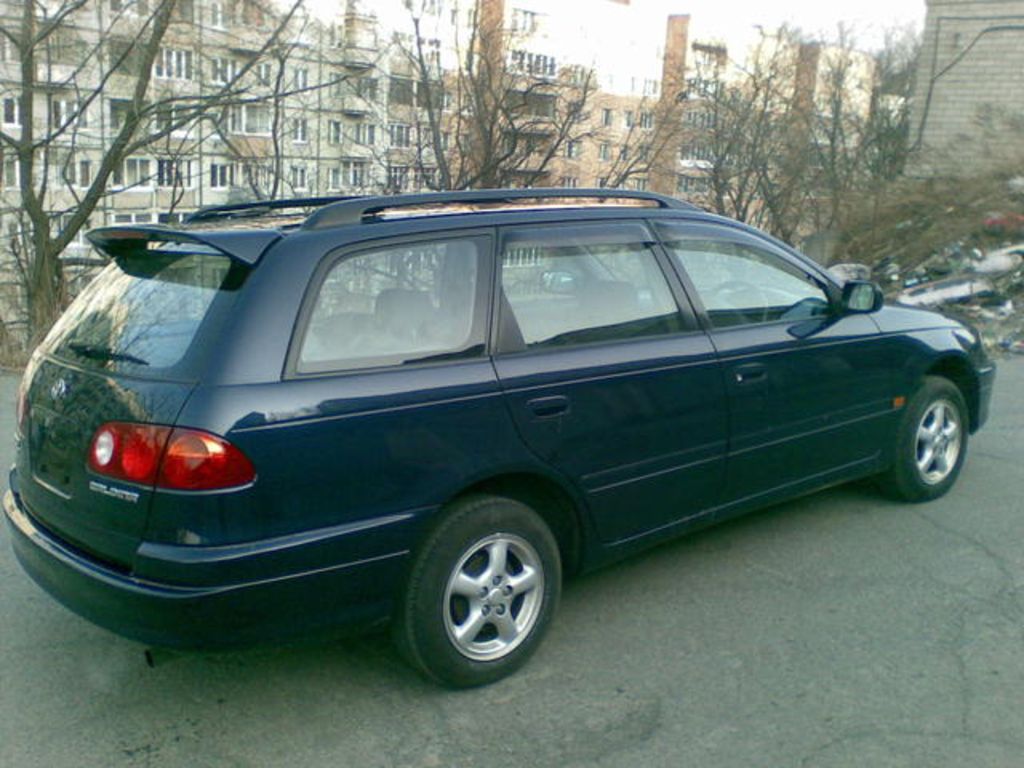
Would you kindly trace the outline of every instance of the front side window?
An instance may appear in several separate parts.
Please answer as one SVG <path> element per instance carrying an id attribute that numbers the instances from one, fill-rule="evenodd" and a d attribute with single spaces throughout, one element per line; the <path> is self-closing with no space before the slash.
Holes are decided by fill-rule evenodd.
<path id="1" fill-rule="evenodd" d="M 641 224 L 627 224 L 539 228 L 515 231 L 506 237 L 502 250 L 501 277 L 504 295 L 518 326 L 524 348 L 544 348 L 660 335 L 684 330 L 675 301 L 650 245 L 650 235 Z"/>
<path id="2" fill-rule="evenodd" d="M 339 371 L 473 357 L 484 353 L 482 313 L 477 311 L 480 279 L 480 255 L 485 243 L 478 239 L 452 239 L 408 244 L 343 257 L 330 271 L 322 283 L 309 320 L 296 365 L 298 373 Z"/>
<path id="3" fill-rule="evenodd" d="M 669 225 L 658 227 L 671 256 L 690 278 L 713 326 L 722 327 L 788 320 L 798 320 L 827 315 L 829 311 L 828 297 L 821 285 L 809 274 L 770 250 L 750 243 L 715 236 L 710 233 Z"/>

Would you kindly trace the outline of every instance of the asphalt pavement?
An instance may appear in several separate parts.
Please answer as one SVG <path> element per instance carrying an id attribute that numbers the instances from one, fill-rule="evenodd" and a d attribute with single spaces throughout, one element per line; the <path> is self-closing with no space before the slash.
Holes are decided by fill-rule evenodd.
<path id="1" fill-rule="evenodd" d="M 10 550 L 6 526 L 0 533 L 0 766 L 344 766 L 511 766 L 822 767 L 842 766 L 955 768 L 1024 765 L 1024 397 L 1024 362 L 1009 359 L 1000 366 L 991 423 L 974 439 L 960 483 L 946 498 L 926 505 L 905 506 L 884 499 L 865 484 L 832 489 L 687 537 L 568 584 L 550 635 L 532 662 L 515 677 L 483 689 L 454 693 L 427 684 L 404 666 L 383 636 L 225 654 L 158 656 L 154 669 L 146 665 L 142 646 L 100 630 L 62 608 L 27 579 Z M 16 378 L 0 375 L 0 464 L 10 464 Z"/>

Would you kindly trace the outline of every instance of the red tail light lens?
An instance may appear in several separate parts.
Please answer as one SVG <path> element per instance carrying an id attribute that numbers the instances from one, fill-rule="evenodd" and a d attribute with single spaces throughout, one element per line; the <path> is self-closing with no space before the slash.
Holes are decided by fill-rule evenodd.
<path id="1" fill-rule="evenodd" d="M 88 460 L 89 467 L 98 474 L 139 484 L 177 490 L 214 490 L 246 485 L 255 479 L 255 468 L 241 451 L 224 439 L 202 431 L 120 422 L 110 422 L 101 426 L 94 435 L 90 445 Z"/>
<path id="2" fill-rule="evenodd" d="M 255 479 L 255 469 L 247 457 L 237 448 L 227 441 L 214 435 L 196 430 L 175 429 L 172 433 L 165 452 L 157 484 L 161 487 L 185 490 L 205 490 L 235 487 L 248 484 Z"/>
<path id="3" fill-rule="evenodd" d="M 101 426 L 94 435 L 90 448 L 88 462 L 91 469 L 99 474 L 144 485 L 152 485 L 156 481 L 160 458 L 171 430 L 167 427 L 117 422 L 111 422 Z"/>

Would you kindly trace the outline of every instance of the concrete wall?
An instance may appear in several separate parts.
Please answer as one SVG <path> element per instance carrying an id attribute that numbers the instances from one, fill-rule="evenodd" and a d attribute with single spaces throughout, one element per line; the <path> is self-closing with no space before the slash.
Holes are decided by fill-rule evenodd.
<path id="1" fill-rule="evenodd" d="M 929 0 L 918 71 L 911 136 L 919 151 L 915 168 L 924 172 L 969 172 L 973 169 L 1003 165 L 1008 161 L 1024 159 L 1024 131 L 1018 121 L 1024 120 L 1024 0 Z"/>

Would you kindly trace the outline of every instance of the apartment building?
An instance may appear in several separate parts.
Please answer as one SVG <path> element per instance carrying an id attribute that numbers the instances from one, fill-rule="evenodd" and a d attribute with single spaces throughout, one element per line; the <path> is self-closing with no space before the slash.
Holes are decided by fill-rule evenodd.
<path id="1" fill-rule="evenodd" d="M 230 87 L 245 92 L 228 110 L 188 122 L 173 104 L 147 118 L 154 132 L 175 121 L 182 124 L 114 169 L 112 189 L 97 208 L 94 224 L 166 221 L 197 207 L 270 197 L 426 190 L 437 182 L 417 136 L 417 77 L 406 53 L 414 44 L 409 31 L 409 11 L 402 0 L 369 3 L 347 0 L 339 12 L 295 18 L 272 52 L 261 48 L 279 20 L 258 0 L 182 0 L 153 65 L 149 100 L 179 99 L 191 103 Z M 419 0 L 422 42 L 445 70 L 455 68 L 477 13 L 499 19 L 506 32 L 508 65 L 528 76 L 558 78 L 571 68 L 592 70 L 597 89 L 588 112 L 593 125 L 579 127 L 544 174 L 529 183 L 598 186 L 622 175 L 622 149 L 644 152 L 642 135 L 653 130 L 666 61 L 681 69 L 685 64 L 685 30 L 674 51 L 665 50 L 666 19 L 653 28 L 628 1 L 596 0 L 593 15 L 536 1 Z M 59 44 L 49 48 L 32 118 L 43 132 L 70 121 L 54 142 L 68 148 L 50 161 L 50 206 L 56 211 L 73 206 L 77 195 L 90 184 L 104 151 L 116 137 L 129 112 L 137 73 L 137 54 L 116 62 L 150 11 L 143 0 L 91 0 L 61 31 Z M 20 131 L 20 66 L 12 44 L 0 36 L 0 129 L 13 135 Z M 18 164 L 11 150 L 0 148 L 0 207 L 17 209 Z M 18 24 L 21 6 L 8 0 L 0 1 L 0 20 Z M 617 181 L 645 189 L 651 180 L 633 169 Z M 81 56 L 94 56 L 95 64 L 81 64 Z"/>
<path id="2" fill-rule="evenodd" d="M 306 2 L 281 30 L 282 7 L 267 0 L 177 0 L 171 22 L 149 69 L 152 79 L 141 117 L 133 106 L 143 53 L 129 43 L 144 38 L 153 12 L 148 0 L 87 0 L 38 51 L 36 99 L 31 117 L 21 114 L 21 58 L 8 39 L 0 35 L 0 130 L 15 137 L 30 118 L 38 136 L 51 136 L 46 155 L 35 171 L 48 179 L 45 203 L 58 227 L 87 191 L 126 120 L 141 120 L 143 140 L 111 173 L 109 188 L 97 204 L 88 226 L 120 223 L 171 223 L 195 208 L 260 199 L 419 191 L 438 187 L 438 154 L 459 152 L 461 136 L 423 135 L 431 89 L 422 85 L 422 65 L 443 83 L 462 67 L 468 55 L 483 56 L 524 81 L 587 83 L 587 103 L 569 134 L 559 137 L 556 154 L 535 167 L 528 163 L 505 184 L 647 189 L 701 200 L 706 188 L 706 150 L 699 137 L 708 127 L 700 98 L 730 59 L 724 45 L 690 41 L 690 16 L 667 16 L 650 0 L 591 0 L 569 3 L 528 0 L 343 0 L 333 3 Z M 18 190 L 20 168 L 11 146 L 0 141 L 0 231 L 8 242 L 23 227 Z M 10 249 L 0 248 L 0 294 L 7 293 L 5 323 L 15 325 L 21 302 Z M 0 0 L 0 24 L 15 30 L 21 23 L 22 5 L 14 0 Z M 471 108 L 445 92 L 436 106 L 443 126 L 457 111 Z M 63 255 L 67 266 L 90 259 L 82 231 Z M 538 157 L 554 138 L 542 119 L 531 122 Z"/>

